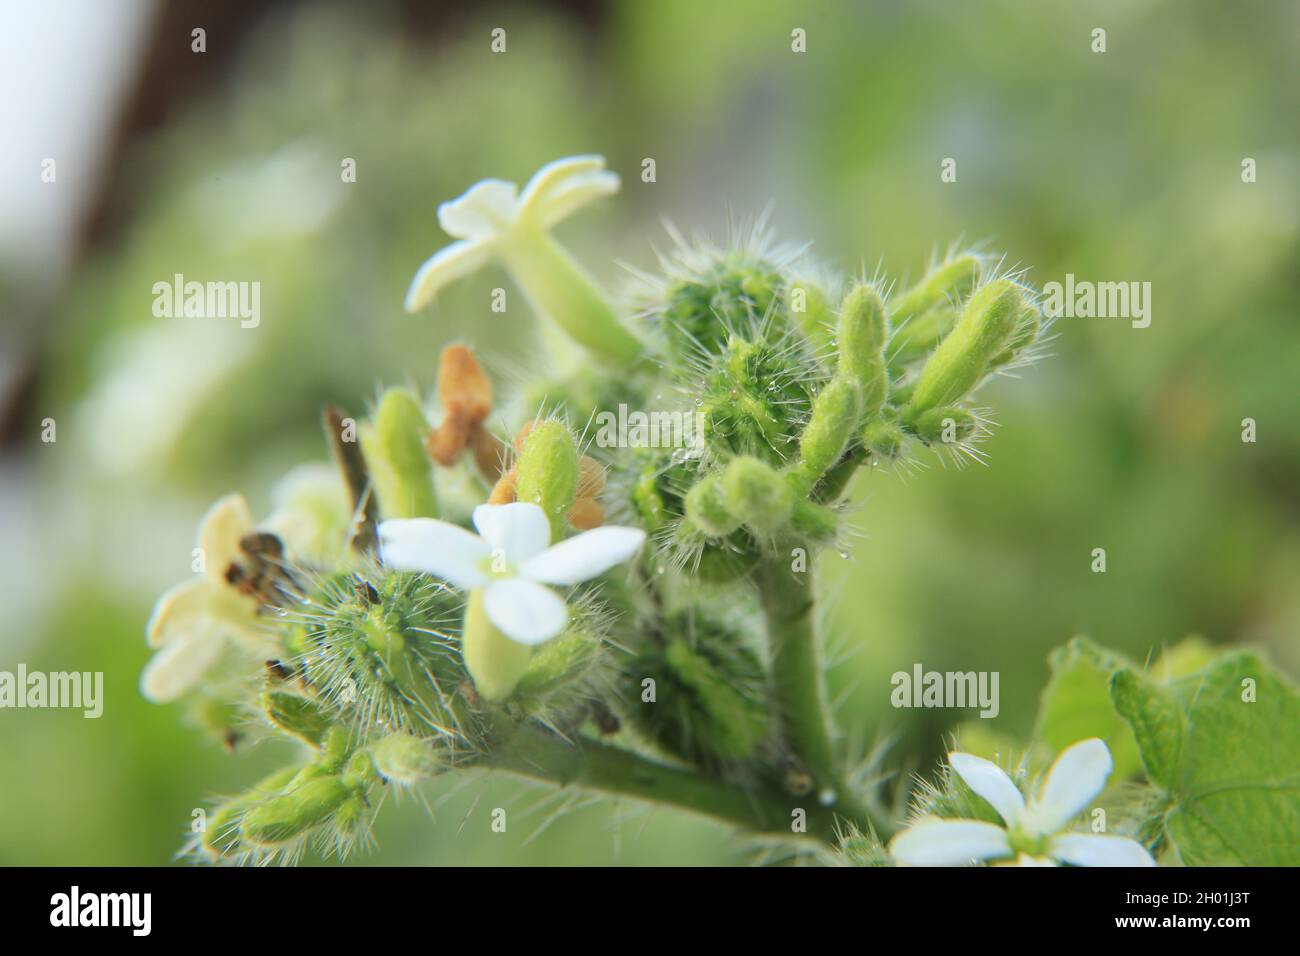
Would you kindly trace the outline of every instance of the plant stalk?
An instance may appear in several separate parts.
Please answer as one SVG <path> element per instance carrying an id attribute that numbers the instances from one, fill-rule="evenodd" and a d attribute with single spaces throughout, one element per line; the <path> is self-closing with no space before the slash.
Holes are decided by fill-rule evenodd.
<path id="1" fill-rule="evenodd" d="M 496 743 L 482 761 L 484 766 L 552 784 L 666 805 L 734 825 L 753 833 L 794 840 L 812 838 L 835 845 L 838 814 L 818 804 L 813 796 L 797 797 L 773 789 L 751 790 L 652 760 L 628 750 L 580 737 L 568 741 L 540 728 L 520 726 Z M 804 832 L 795 829 L 798 811 L 803 811 Z"/>

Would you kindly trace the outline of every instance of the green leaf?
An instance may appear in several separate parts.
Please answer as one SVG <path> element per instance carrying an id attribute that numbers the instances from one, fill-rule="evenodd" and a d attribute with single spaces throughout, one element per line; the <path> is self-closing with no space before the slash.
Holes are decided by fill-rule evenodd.
<path id="1" fill-rule="evenodd" d="M 1133 733 L 1112 704 L 1110 686 L 1111 676 L 1117 669 L 1133 667 L 1132 662 L 1084 638 L 1076 638 L 1054 652 L 1049 659 L 1052 676 L 1042 695 L 1035 737 L 1045 743 L 1052 753 L 1058 753 L 1075 742 L 1091 737 L 1099 737 L 1108 744 L 1115 766 L 1111 781 L 1123 780 L 1140 769 L 1141 761 Z"/>
<path id="2" fill-rule="evenodd" d="M 1199 672 L 1174 679 L 1165 685 L 1154 683 L 1131 668 L 1117 669 L 1110 684 L 1115 707 L 1131 725 L 1149 775 L 1167 797 L 1162 827 L 1169 851 L 1184 865 L 1300 866 L 1300 694 L 1275 670 L 1254 652 L 1240 651 L 1224 655 Z"/>

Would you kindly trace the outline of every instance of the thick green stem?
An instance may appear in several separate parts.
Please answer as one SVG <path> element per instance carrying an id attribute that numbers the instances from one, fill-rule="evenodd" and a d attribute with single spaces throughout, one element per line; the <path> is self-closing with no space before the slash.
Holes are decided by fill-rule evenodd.
<path id="1" fill-rule="evenodd" d="M 816 795 L 840 816 L 864 828 L 869 825 L 882 836 L 892 832 L 892 825 L 859 801 L 845 781 L 835 742 L 835 734 L 827 700 L 824 661 L 820 638 L 813 621 L 813 576 L 811 562 L 803 571 L 794 571 L 788 558 L 780 557 L 761 560 L 754 573 L 765 616 L 772 658 L 773 694 L 787 739 L 814 780 Z M 806 543 L 802 545 L 810 563 L 814 549 Z M 792 548 L 782 548 L 781 554 L 789 554 Z"/>
<path id="2" fill-rule="evenodd" d="M 483 761 L 484 765 L 535 780 L 616 796 L 621 796 L 666 805 L 731 824 L 754 833 L 793 839 L 812 837 L 834 845 L 840 811 L 819 805 L 813 796 L 797 797 L 774 790 L 750 790 L 716 779 L 704 777 L 686 769 L 655 762 L 633 752 L 580 737 L 570 742 L 539 728 L 518 727 L 498 741 Z"/>
<path id="3" fill-rule="evenodd" d="M 761 561 L 755 572 L 766 621 L 772 657 L 773 691 L 789 742 L 795 747 L 819 788 L 834 788 L 837 776 L 834 750 L 823 675 L 824 664 L 819 640 L 812 622 L 813 598 L 811 564 L 803 571 L 792 571 L 790 559 L 780 557 Z"/>

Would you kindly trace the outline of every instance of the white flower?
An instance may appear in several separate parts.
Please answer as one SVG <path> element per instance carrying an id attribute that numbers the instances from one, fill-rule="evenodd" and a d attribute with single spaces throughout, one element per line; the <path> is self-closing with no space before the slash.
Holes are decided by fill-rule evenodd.
<path id="1" fill-rule="evenodd" d="M 545 585 L 569 586 L 588 580 L 631 558 L 645 541 L 645 532 L 631 527 L 602 526 L 549 546 L 550 526 L 544 510 L 533 503 L 519 502 L 502 505 L 480 505 L 471 516 L 478 535 L 447 522 L 426 518 L 396 519 L 382 522 L 379 527 L 381 561 L 391 568 L 428 572 L 463 590 L 483 589 L 484 610 L 492 624 L 513 641 L 527 645 L 539 644 L 561 633 L 567 620 L 566 602 Z"/>
<path id="2" fill-rule="evenodd" d="M 594 200 L 618 192 L 620 181 L 616 174 L 606 170 L 604 157 L 591 155 L 563 158 L 544 165 L 527 183 L 521 195 L 515 183 L 490 178 L 473 185 L 459 198 L 439 205 L 438 218 L 443 230 L 459 240 L 436 253 L 421 266 L 412 281 L 405 300 L 406 311 L 414 312 L 431 302 L 442 287 L 483 267 L 491 258 L 501 256 L 509 267 L 515 245 L 546 231 Z"/>
<path id="3" fill-rule="evenodd" d="M 242 494 L 229 494 L 216 502 L 201 519 L 196 541 L 203 559 L 202 575 L 171 588 L 158 599 L 146 629 L 147 642 L 157 650 L 141 674 L 140 686 L 143 694 L 156 703 L 172 701 L 195 686 L 221 655 L 230 639 L 257 646 L 266 645 L 267 637 L 257 624 L 258 603 L 229 585 L 224 577 L 228 568 L 243 557 L 240 540 L 255 529 L 249 508 Z"/>
<path id="4" fill-rule="evenodd" d="M 1014 865 L 1145 866 L 1156 865 L 1147 850 L 1131 838 L 1101 834 L 1062 832 L 1102 790 L 1114 764 L 1108 749 L 1101 739 L 1091 738 L 1072 745 L 1059 755 L 1039 790 L 1027 803 L 1009 776 L 994 763 L 969 754 L 954 752 L 949 755 L 950 765 L 976 794 L 985 799 L 1003 819 L 1006 828 L 982 821 L 924 818 L 895 837 L 889 848 L 899 863 L 921 866 L 954 866 L 981 860 L 1004 860 L 1015 857 Z"/>

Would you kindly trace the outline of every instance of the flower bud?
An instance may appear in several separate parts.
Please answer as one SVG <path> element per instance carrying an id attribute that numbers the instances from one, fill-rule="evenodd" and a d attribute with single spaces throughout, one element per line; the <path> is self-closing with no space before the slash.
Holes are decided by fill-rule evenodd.
<path id="1" fill-rule="evenodd" d="M 842 304 L 838 334 L 839 357 L 838 374 L 847 375 L 860 385 L 862 402 L 861 421 L 874 417 L 887 395 L 889 383 L 882 352 L 885 342 L 885 312 L 882 300 L 873 286 L 861 284 L 851 290 Z"/>
<path id="2" fill-rule="evenodd" d="M 1021 309 L 1015 330 L 1003 351 L 990 362 L 991 368 L 999 368 L 1013 361 L 1035 341 L 1041 329 L 1041 314 L 1036 305 L 1026 299 L 1022 303 Z"/>
<path id="3" fill-rule="evenodd" d="M 299 694 L 284 690 L 267 689 L 261 696 L 261 706 L 271 724 L 283 732 L 300 739 L 314 747 L 319 747 L 324 736 L 333 723 L 315 702 Z"/>
<path id="4" fill-rule="evenodd" d="M 384 394 L 370 426 L 362 431 L 361 438 L 374 490 L 379 500 L 380 513 L 383 518 L 437 517 L 438 511 L 430 463 L 424 444 L 430 430 L 416 397 L 404 388 L 391 388 Z"/>
<path id="5" fill-rule="evenodd" d="M 781 529 L 789 522 L 794 502 L 793 490 L 786 479 L 770 466 L 755 458 L 743 456 L 732 460 L 723 473 L 721 480 L 728 510 L 739 517 L 744 525 L 756 533 L 772 533 Z"/>
<path id="6" fill-rule="evenodd" d="M 1020 317 L 1023 299 L 1020 288 L 1012 281 L 1004 279 L 986 284 L 972 296 L 957 324 L 932 355 L 924 366 L 903 416 L 905 421 L 915 421 L 917 416 L 932 408 L 959 403 L 976 387 L 989 371 L 992 359 L 1000 354 L 1017 328 Z"/>
<path id="7" fill-rule="evenodd" d="M 724 489 L 720 475 L 707 475 L 693 485 L 685 497 L 685 518 L 708 537 L 722 537 L 735 531 L 741 525 L 741 518 L 731 510 L 727 493 Z"/>
<path id="8" fill-rule="evenodd" d="M 806 492 L 842 455 L 855 434 L 862 417 L 862 392 L 856 381 L 846 375 L 837 375 L 821 391 L 814 402 L 810 419 L 800 438 L 800 459 L 794 473 L 796 484 Z"/>
<path id="9" fill-rule="evenodd" d="M 395 733 L 380 739 L 371 749 L 371 758 L 375 768 L 384 779 L 403 785 L 411 785 L 435 776 L 446 766 L 441 754 L 430 741 L 402 733 Z"/>
<path id="10" fill-rule="evenodd" d="M 889 358 L 889 365 L 892 370 L 900 370 L 931 353 L 958 321 L 958 310 L 951 305 L 942 304 L 914 317 L 897 327 L 890 339 L 886 352 Z"/>
<path id="11" fill-rule="evenodd" d="M 972 254 L 962 254 L 947 260 L 934 268 L 916 285 L 897 298 L 891 305 L 891 324 L 897 327 L 909 319 L 914 319 L 938 305 L 945 303 L 958 303 L 976 286 L 982 270 L 980 259 Z"/>
<path id="12" fill-rule="evenodd" d="M 327 822 L 356 791 L 339 777 L 332 775 L 318 776 L 303 780 L 299 774 L 299 782 L 291 783 L 284 793 L 270 798 L 249 810 L 243 817 L 240 827 L 241 838 L 248 843 L 264 847 L 272 847 L 290 841 Z"/>
<path id="13" fill-rule="evenodd" d="M 539 423 L 530 430 L 524 441 L 517 464 L 516 497 L 518 501 L 536 504 L 546 512 L 551 522 L 553 541 L 564 534 L 564 516 L 575 500 L 579 478 L 578 454 L 575 443 L 566 426 L 556 420 L 546 420 Z"/>
<path id="14" fill-rule="evenodd" d="M 911 427 L 915 434 L 926 442 L 959 443 L 970 437 L 976 429 L 977 423 L 973 414 L 964 408 L 952 406 L 946 406 L 928 410 L 917 417 Z"/>

